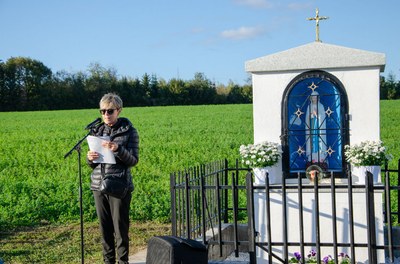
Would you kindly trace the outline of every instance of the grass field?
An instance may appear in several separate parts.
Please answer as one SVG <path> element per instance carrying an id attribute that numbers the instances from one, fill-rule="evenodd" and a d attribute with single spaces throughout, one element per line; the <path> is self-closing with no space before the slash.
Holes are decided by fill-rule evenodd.
<path id="1" fill-rule="evenodd" d="M 33 228 L 27 227 L 16 230 L 0 231 L 0 264 L 2 260 L 9 264 L 23 264 L 40 263 L 53 264 L 57 263 L 68 264 L 72 264 L 81 263 L 81 236 L 79 223 L 71 223 L 60 225 L 46 225 Z M 170 234 L 170 225 L 151 222 L 132 222 L 130 229 L 130 255 L 132 255 L 145 247 L 148 241 L 152 236 Z M 89 222 L 84 224 L 84 263 L 92 264 L 101 263 L 101 238 L 98 229 L 98 223 L 94 222 Z"/>
<path id="2" fill-rule="evenodd" d="M 76 151 L 65 160 L 64 156 L 86 133 L 84 127 L 99 115 L 96 109 L 83 110 L 0 113 L 0 117 L 4 124 L 1 129 L 0 156 L 0 259 L 10 260 L 6 263 L 77 263 L 80 256 L 79 249 L 79 231 L 76 223 L 79 221 L 78 176 L 78 156 Z M 131 206 L 132 210 L 131 218 L 135 221 L 132 227 L 133 238 L 142 241 L 134 245 L 133 251 L 144 245 L 149 236 L 168 232 L 169 212 L 169 173 L 196 165 L 226 158 L 233 163 L 238 156 L 238 149 L 241 144 L 253 143 L 252 105 L 211 105 L 209 106 L 184 106 L 129 108 L 124 109 L 121 116 L 128 117 L 139 131 L 140 137 L 140 163 L 133 170 L 135 189 Z M 87 149 L 86 141 L 82 146 L 82 163 L 84 215 L 88 237 L 86 242 L 88 259 L 96 259 L 100 256 L 99 241 L 93 199 L 89 187 L 89 178 L 90 170 L 84 160 Z M 381 101 L 381 137 L 394 157 L 389 167 L 397 169 L 397 161 L 400 157 L 399 129 L 400 119 L 400 101 Z M 145 224 L 150 220 L 152 224 Z"/>
<path id="3" fill-rule="evenodd" d="M 2 144 L 0 144 L 0 192 L 3 196 L 0 200 L 0 228 L 11 225 L 16 226 L 37 224 L 42 222 L 49 223 L 71 221 L 79 217 L 78 189 L 78 155 L 76 151 L 65 160 L 64 156 L 86 133 L 84 127 L 99 115 L 97 109 L 87 110 L 7 113 L 0 113 L 1 120 L 7 125 L 2 127 Z M 238 149 L 240 144 L 252 142 L 252 105 L 214 105 L 212 106 L 190 106 L 134 108 L 125 108 L 121 115 L 130 118 L 140 133 L 140 162 L 132 171 L 134 178 L 135 190 L 132 203 L 132 220 L 157 220 L 163 222 L 169 222 L 169 174 L 174 171 L 198 164 L 226 158 L 232 160 L 238 158 Z M 84 213 L 86 222 L 95 219 L 95 209 L 89 185 L 90 168 L 85 163 L 87 145 L 85 141 L 82 145 L 82 163 Z"/>

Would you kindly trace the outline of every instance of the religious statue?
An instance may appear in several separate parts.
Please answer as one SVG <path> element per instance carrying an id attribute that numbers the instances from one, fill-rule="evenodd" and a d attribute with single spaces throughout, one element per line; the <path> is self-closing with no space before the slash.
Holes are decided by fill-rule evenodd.
<path id="1" fill-rule="evenodd" d="M 313 164 L 316 163 L 324 163 L 326 156 L 326 130 L 325 109 L 319 99 L 319 94 L 317 91 L 313 91 L 310 96 L 310 103 L 307 109 L 305 121 L 306 125 L 306 153 L 309 163 Z"/>

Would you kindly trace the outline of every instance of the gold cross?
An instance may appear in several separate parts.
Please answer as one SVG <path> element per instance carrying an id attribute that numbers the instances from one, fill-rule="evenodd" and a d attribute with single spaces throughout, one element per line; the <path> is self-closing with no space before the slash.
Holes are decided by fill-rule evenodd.
<path id="1" fill-rule="evenodd" d="M 323 17 L 325 16 L 320 17 L 319 15 L 319 11 L 317 7 L 316 10 L 316 15 L 315 17 L 307 18 L 307 20 L 315 20 L 316 22 L 316 42 L 321 42 L 319 38 L 319 21 L 321 20 L 325 20 L 329 18 L 330 17 Z"/>

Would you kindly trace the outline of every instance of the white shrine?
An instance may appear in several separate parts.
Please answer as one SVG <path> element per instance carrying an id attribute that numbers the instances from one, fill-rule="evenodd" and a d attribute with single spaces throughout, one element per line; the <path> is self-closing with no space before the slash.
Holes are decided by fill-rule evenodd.
<path id="1" fill-rule="evenodd" d="M 316 72 L 326 75 L 326 78 L 334 78 L 338 85 L 342 85 L 348 101 L 348 113 L 343 117 L 348 119 L 350 132 L 350 142 L 357 143 L 363 140 L 376 140 L 380 139 L 379 99 L 379 90 L 380 72 L 384 72 L 385 60 L 385 54 L 377 53 L 328 44 L 320 42 L 313 42 L 308 44 L 274 54 L 252 60 L 246 62 L 245 69 L 252 74 L 253 97 L 254 141 L 259 142 L 266 140 L 279 142 L 282 134 L 282 120 L 285 90 L 289 88 L 290 84 L 304 74 Z"/>
<path id="2" fill-rule="evenodd" d="M 384 72 L 385 62 L 385 54 L 378 53 L 323 43 L 319 41 L 317 32 L 317 41 L 277 53 L 247 61 L 244 68 L 252 75 L 253 98 L 254 142 L 272 141 L 282 145 L 283 156 L 275 170 L 270 172 L 287 184 L 297 184 L 296 173 L 305 171 L 310 164 L 316 163 L 333 172 L 339 184 L 347 185 L 345 170 L 346 164 L 342 147 L 347 144 L 354 144 L 366 140 L 380 140 L 380 103 L 379 92 L 380 72 Z M 277 191 L 271 193 L 271 236 L 274 241 L 283 241 L 283 210 L 287 211 L 289 231 L 287 241 L 299 241 L 298 192 L 292 189 L 287 194 L 288 207 L 283 208 L 282 193 Z M 353 193 L 355 232 L 355 243 L 367 243 L 366 231 L 367 223 L 365 193 L 362 189 Z M 332 223 L 331 191 L 326 189 L 319 192 L 320 225 L 323 229 L 320 235 L 320 242 L 332 243 Z M 336 217 L 339 243 L 349 243 L 348 202 L 347 189 L 336 192 Z M 308 117 L 307 108 L 313 96 L 318 99 L 317 112 L 323 114 L 326 121 L 324 126 L 318 126 L 321 131 L 319 135 L 320 152 L 311 150 L 313 144 L 307 131 L 311 127 L 307 123 Z M 313 190 L 303 192 L 304 241 L 315 242 L 314 223 L 315 199 Z M 255 193 L 256 230 L 259 234 L 259 241 L 266 241 L 267 235 L 265 223 L 266 212 L 265 207 L 265 192 Z M 378 245 L 384 244 L 382 193 L 375 192 L 376 239 Z M 357 249 L 357 263 L 364 263 L 368 260 L 367 249 Z M 264 250 L 257 249 L 257 263 L 268 263 L 267 254 Z M 273 253 L 280 257 L 283 253 L 283 247 L 273 247 Z M 321 256 L 333 254 L 332 249 L 323 246 Z M 384 263 L 384 255 L 381 250 L 378 254 L 378 263 Z M 289 255 L 293 256 L 294 252 L 299 251 L 299 247 L 289 247 Z M 348 249 L 344 247 L 338 251 L 348 253 Z M 307 185 L 307 178 L 303 181 Z"/>

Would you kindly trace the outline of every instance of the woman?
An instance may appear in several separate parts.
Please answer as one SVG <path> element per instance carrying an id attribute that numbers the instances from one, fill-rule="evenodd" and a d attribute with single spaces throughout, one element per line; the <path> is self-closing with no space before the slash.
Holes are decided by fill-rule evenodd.
<path id="1" fill-rule="evenodd" d="M 307 109 L 305 122 L 306 124 L 306 134 L 307 144 L 306 153 L 308 157 L 308 161 L 312 163 L 324 162 L 326 155 L 326 129 L 325 110 L 324 106 L 320 103 L 319 98 L 319 92 L 313 91 L 310 96 L 310 103 Z"/>
<path id="2" fill-rule="evenodd" d="M 131 195 L 133 188 L 132 178 L 130 168 L 138 163 L 139 157 L 139 139 L 137 131 L 128 119 L 119 117 L 122 110 L 123 103 L 121 99 L 117 94 L 109 93 L 103 96 L 100 101 L 100 112 L 102 116 L 103 123 L 93 129 L 90 135 L 97 136 L 108 136 L 111 140 L 102 142 L 103 147 L 111 150 L 115 156 L 116 164 L 95 163 L 100 156 L 98 152 L 88 151 L 87 156 L 87 162 L 93 169 L 91 176 L 91 189 L 93 192 L 97 214 L 100 224 L 100 229 L 102 237 L 103 255 L 104 263 L 110 264 L 117 263 L 128 263 L 129 253 L 129 214 Z M 108 175 L 111 175 L 125 179 L 127 190 L 126 194 L 121 198 L 100 192 L 100 188 L 103 178 Z"/>

